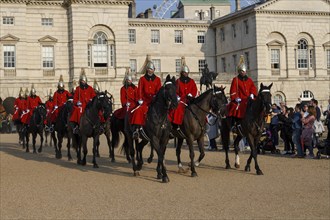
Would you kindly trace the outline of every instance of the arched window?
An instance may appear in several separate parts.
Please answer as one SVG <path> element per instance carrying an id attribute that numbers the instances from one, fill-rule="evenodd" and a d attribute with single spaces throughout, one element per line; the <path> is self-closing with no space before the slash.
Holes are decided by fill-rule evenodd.
<path id="1" fill-rule="evenodd" d="M 308 90 L 306 90 L 302 92 L 300 96 L 300 100 L 303 101 L 309 101 L 314 98 L 314 96 L 312 92 Z"/>
<path id="2" fill-rule="evenodd" d="M 298 69 L 307 69 L 308 67 L 308 54 L 309 56 L 308 49 L 308 44 L 306 40 L 304 39 L 300 39 L 298 42 L 298 49 L 297 53 L 298 63 Z"/>
<path id="3" fill-rule="evenodd" d="M 277 92 L 277 94 L 276 92 L 273 96 L 273 103 L 276 103 L 279 107 L 281 102 L 286 102 L 285 97 L 282 93 Z"/>

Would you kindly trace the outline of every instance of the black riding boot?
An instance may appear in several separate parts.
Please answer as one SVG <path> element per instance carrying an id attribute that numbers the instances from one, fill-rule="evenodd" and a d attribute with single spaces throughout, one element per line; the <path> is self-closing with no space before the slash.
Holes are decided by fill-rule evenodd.
<path id="1" fill-rule="evenodd" d="M 78 124 L 74 122 L 70 122 L 70 125 L 72 129 L 74 135 L 75 134 L 79 134 L 79 128 Z"/>
<path id="2" fill-rule="evenodd" d="M 132 138 L 137 140 L 138 138 L 139 140 L 139 132 L 140 126 L 138 125 L 132 125 L 132 127 L 133 133 Z"/>

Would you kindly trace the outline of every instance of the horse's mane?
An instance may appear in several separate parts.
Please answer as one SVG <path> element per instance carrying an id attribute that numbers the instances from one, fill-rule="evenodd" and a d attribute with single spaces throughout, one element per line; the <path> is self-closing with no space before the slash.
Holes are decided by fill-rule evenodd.
<path id="1" fill-rule="evenodd" d="M 192 100 L 190 103 L 193 104 L 199 103 L 201 101 L 207 96 L 209 95 L 209 93 L 213 92 L 213 88 L 211 89 L 209 89 L 201 94 L 201 95 Z"/>

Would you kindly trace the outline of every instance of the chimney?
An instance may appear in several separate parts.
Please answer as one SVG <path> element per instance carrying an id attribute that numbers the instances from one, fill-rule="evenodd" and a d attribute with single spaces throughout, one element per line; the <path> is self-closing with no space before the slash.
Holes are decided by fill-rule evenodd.
<path id="1" fill-rule="evenodd" d="M 129 18 L 135 18 L 136 16 L 136 4 L 135 0 L 134 1 L 130 3 L 129 8 L 128 14 Z"/>
<path id="2" fill-rule="evenodd" d="M 215 8 L 212 4 L 210 10 L 210 20 L 214 20 L 215 18 Z"/>
<path id="3" fill-rule="evenodd" d="M 147 8 L 149 9 L 145 10 L 144 15 L 145 18 L 152 18 L 153 16 L 152 17 L 152 12 L 151 8 Z"/>
<path id="4" fill-rule="evenodd" d="M 237 11 L 241 10 L 240 1 L 241 0 L 235 0 L 235 11 Z"/>
<path id="5" fill-rule="evenodd" d="M 199 14 L 200 16 L 200 20 L 204 20 L 204 14 L 203 10 L 200 10 Z"/>

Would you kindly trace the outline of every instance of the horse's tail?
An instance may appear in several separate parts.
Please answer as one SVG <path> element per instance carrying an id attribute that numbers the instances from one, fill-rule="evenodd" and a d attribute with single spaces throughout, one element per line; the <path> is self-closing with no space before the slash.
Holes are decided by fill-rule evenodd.
<path id="1" fill-rule="evenodd" d="M 113 114 L 111 117 L 111 121 L 110 126 L 112 137 L 112 146 L 113 148 L 117 148 L 119 143 L 119 133 L 118 120 Z"/>

